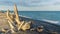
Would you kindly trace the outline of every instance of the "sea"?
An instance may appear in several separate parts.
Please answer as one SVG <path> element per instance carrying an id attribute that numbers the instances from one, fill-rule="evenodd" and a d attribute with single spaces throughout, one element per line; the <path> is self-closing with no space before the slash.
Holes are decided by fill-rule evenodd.
<path id="1" fill-rule="evenodd" d="M 48 22 L 55 24 L 60 25 L 60 11 L 18 11 L 18 14 L 23 17 L 29 18 L 37 20 L 40 20 Z"/>

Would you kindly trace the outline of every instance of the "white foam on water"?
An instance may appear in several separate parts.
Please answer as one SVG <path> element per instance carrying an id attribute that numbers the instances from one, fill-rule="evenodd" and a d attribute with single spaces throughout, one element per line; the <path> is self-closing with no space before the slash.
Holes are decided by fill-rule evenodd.
<path id="1" fill-rule="evenodd" d="M 60 22 L 58 21 L 51 20 L 43 19 L 41 20 L 48 22 L 55 24 L 58 24 Z"/>
<path id="2" fill-rule="evenodd" d="M 27 18 L 31 18 L 32 17 L 22 16 L 24 15 L 19 15 L 19 16 Z"/>

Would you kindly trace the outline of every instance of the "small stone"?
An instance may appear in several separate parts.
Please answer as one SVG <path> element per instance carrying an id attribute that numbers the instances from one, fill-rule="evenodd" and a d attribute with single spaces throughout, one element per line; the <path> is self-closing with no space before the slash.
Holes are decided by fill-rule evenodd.
<path id="1" fill-rule="evenodd" d="M 38 32 L 42 32 L 44 30 L 43 27 L 44 26 L 39 26 L 37 29 Z"/>
<path id="2" fill-rule="evenodd" d="M 30 31 L 35 31 L 36 29 L 37 28 L 34 28 L 30 29 Z"/>
<path id="3" fill-rule="evenodd" d="M 52 32 L 52 34 L 59 34 L 56 32 Z"/>

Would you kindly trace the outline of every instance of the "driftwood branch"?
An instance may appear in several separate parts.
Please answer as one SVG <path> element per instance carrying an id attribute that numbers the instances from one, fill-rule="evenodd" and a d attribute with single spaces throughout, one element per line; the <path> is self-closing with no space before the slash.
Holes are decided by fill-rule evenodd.
<path id="1" fill-rule="evenodd" d="M 26 23 L 24 21 L 21 22 L 18 13 L 17 7 L 16 4 L 14 5 L 14 15 L 10 14 L 9 10 L 7 11 L 7 18 L 8 18 L 8 21 L 12 32 L 15 32 L 14 29 L 18 31 L 21 29 L 24 30 L 24 31 L 28 29 L 30 29 L 30 25 L 31 23 L 30 22 L 26 22 Z M 17 24 L 15 24 L 15 21 Z M 14 15 L 16 15 L 14 16 Z"/>

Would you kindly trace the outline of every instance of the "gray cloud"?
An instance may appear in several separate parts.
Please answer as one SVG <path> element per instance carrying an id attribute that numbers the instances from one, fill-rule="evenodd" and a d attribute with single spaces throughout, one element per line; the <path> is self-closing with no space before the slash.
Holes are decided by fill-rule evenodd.
<path id="1" fill-rule="evenodd" d="M 0 1 L 0 5 L 3 5 L 12 6 L 15 2 L 18 6 L 19 5 L 21 4 L 19 2 L 7 1 Z"/>
<path id="2" fill-rule="evenodd" d="M 36 7 L 43 6 L 54 5 L 59 5 L 60 3 L 59 1 L 60 1 L 60 0 L 25 0 L 21 0 L 21 5 L 20 3 L 21 6 L 30 7 Z M 57 3 L 58 1 L 59 3 Z"/>

